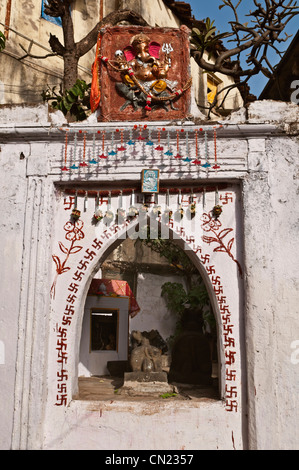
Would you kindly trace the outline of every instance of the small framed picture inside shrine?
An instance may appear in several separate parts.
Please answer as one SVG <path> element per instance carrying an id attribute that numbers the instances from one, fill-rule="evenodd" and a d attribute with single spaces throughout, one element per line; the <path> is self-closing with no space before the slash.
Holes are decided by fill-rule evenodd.
<path id="1" fill-rule="evenodd" d="M 158 169 L 143 169 L 142 172 L 141 189 L 142 193 L 159 193 L 159 178 L 160 174 Z"/>

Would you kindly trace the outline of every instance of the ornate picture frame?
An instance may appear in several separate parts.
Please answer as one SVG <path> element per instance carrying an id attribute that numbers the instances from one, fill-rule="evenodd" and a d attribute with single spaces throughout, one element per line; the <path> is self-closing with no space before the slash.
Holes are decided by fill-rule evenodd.
<path id="1" fill-rule="evenodd" d="M 142 169 L 141 182 L 141 192 L 144 193 L 159 193 L 159 184 L 160 170 L 158 169 L 144 169 L 143 171 Z"/>

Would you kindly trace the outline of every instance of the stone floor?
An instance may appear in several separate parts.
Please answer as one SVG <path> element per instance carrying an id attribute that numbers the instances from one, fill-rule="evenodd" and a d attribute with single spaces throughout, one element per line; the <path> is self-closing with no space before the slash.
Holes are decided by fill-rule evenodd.
<path id="1" fill-rule="evenodd" d="M 144 401 L 169 399 L 174 400 L 191 400 L 195 401 L 210 400 L 219 400 L 218 390 L 217 387 L 205 388 L 199 386 L 184 384 L 172 384 L 175 395 L 174 396 L 162 395 L 155 393 L 136 393 L 132 391 L 122 390 L 123 382 L 123 378 L 108 376 L 95 376 L 91 377 L 79 377 L 79 388 L 78 395 L 74 397 L 74 400 L 99 401 L 135 401 L 146 400 Z"/>

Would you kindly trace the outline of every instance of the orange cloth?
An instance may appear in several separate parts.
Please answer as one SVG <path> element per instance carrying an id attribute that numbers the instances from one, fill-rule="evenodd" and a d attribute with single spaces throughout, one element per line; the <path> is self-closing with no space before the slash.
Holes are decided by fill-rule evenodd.
<path id="1" fill-rule="evenodd" d="M 90 295 L 101 295 L 125 297 L 129 297 L 129 311 L 132 318 L 137 315 L 140 309 L 132 292 L 130 287 L 126 281 L 119 280 L 99 279 L 93 279 L 88 293 Z"/>
<path id="2" fill-rule="evenodd" d="M 91 111 L 94 112 L 98 107 L 100 102 L 100 98 L 101 96 L 99 79 L 101 64 L 100 54 L 101 38 L 101 34 L 99 34 L 97 42 L 95 60 L 92 66 L 92 78 L 90 98 Z"/>

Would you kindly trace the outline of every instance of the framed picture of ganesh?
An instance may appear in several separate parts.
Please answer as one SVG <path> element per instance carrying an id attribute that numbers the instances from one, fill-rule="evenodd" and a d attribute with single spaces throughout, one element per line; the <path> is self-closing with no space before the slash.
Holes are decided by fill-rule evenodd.
<path id="1" fill-rule="evenodd" d="M 141 192 L 144 193 L 159 193 L 159 170 L 157 169 L 145 169 L 143 170 L 142 171 Z"/>
<path id="2" fill-rule="evenodd" d="M 99 36 L 96 61 L 97 68 L 94 67 L 93 90 L 97 81 L 99 88 L 98 121 L 149 121 L 181 119 L 189 114 L 191 91 L 189 40 L 188 29 L 184 26 L 180 28 L 157 28 L 133 26 L 108 27 L 101 31 Z"/>

